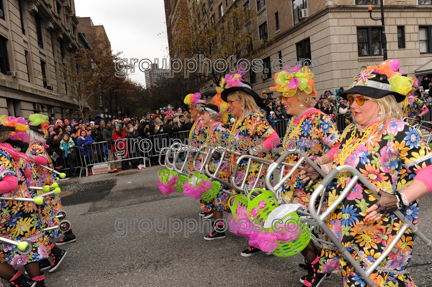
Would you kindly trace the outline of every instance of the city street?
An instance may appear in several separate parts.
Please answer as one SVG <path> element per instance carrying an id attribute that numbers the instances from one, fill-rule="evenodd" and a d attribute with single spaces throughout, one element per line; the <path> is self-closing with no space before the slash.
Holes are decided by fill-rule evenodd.
<path id="1" fill-rule="evenodd" d="M 240 253 L 247 245 L 247 240 L 228 233 L 225 239 L 207 242 L 203 238 L 207 233 L 196 231 L 185 238 L 184 233 L 174 234 L 172 239 L 168 233 L 156 233 L 154 224 L 155 219 L 171 219 L 194 219 L 198 221 L 199 203 L 181 194 L 161 195 L 156 184 L 157 172 L 161 167 L 153 167 L 142 170 L 130 170 L 115 174 L 95 175 L 87 178 L 66 180 L 61 183 L 65 208 L 74 231 L 78 238 L 77 242 L 61 247 L 68 251 L 67 257 L 54 275 L 48 274 L 46 278 L 46 285 L 52 287 L 117 286 L 301 286 L 299 279 L 306 272 L 297 266 L 303 260 L 300 255 L 288 258 L 269 257 L 263 253 L 247 258 L 241 257 Z M 431 267 L 432 251 L 417 239 L 414 249 L 414 257 L 410 267 L 410 272 L 418 286 L 432 286 Z M 421 199 L 420 229 L 432 238 L 432 227 L 429 222 L 432 217 L 432 195 Z M 342 286 L 342 281 L 336 275 L 319 286 L 323 287 Z M 146 232 L 149 224 L 138 224 L 149 220 L 153 222 L 153 230 Z"/>

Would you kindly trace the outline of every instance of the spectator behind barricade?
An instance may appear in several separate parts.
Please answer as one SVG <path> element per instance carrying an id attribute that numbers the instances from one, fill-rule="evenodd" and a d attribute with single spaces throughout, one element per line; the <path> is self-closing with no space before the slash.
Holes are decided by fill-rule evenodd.
<path id="1" fill-rule="evenodd" d="M 135 138 L 139 137 L 139 134 L 137 130 L 132 123 L 133 122 L 129 122 L 127 125 L 125 132 L 126 132 L 126 137 L 129 138 Z"/>
<path id="2" fill-rule="evenodd" d="M 144 122 L 143 129 L 143 138 L 149 138 L 152 134 L 152 130 L 149 123 L 148 122 Z"/>
<path id="3" fill-rule="evenodd" d="M 276 112 L 270 111 L 270 113 L 268 117 L 267 118 L 271 126 L 274 130 L 276 130 L 277 122 L 278 120 L 275 113 Z"/>
<path id="4" fill-rule="evenodd" d="M 104 145 L 104 153 L 107 153 L 110 163 L 110 173 L 116 172 L 118 171 L 114 162 L 114 157 L 111 144 L 112 142 L 112 132 L 113 134 L 112 123 L 109 121 L 107 121 L 105 126 L 103 130 L 103 139 L 106 143 L 106 145 Z"/>
<path id="5" fill-rule="evenodd" d="M 339 114 L 344 115 L 348 113 L 349 108 L 348 104 L 346 100 L 344 100 L 340 103 L 339 108 Z"/>
<path id="6" fill-rule="evenodd" d="M 422 81 L 421 84 L 424 90 L 430 89 L 429 88 L 429 84 L 431 83 L 430 79 L 426 76 L 425 76 Z"/>
<path id="7" fill-rule="evenodd" d="M 89 136 L 85 130 L 81 130 L 79 134 L 80 135 L 77 139 L 77 145 L 80 150 L 81 158 L 85 164 L 89 164 L 93 163 L 93 157 L 91 144 L 95 141 L 93 139 L 90 134 Z"/>
<path id="8" fill-rule="evenodd" d="M 63 137 L 61 141 L 60 142 L 60 148 L 63 152 L 63 156 L 67 165 L 67 168 L 69 168 L 69 176 L 76 176 L 75 169 L 76 154 L 75 149 L 75 144 L 71 137 L 68 133 L 63 133 Z"/>
<path id="9" fill-rule="evenodd" d="M 164 129 L 165 133 L 168 133 L 169 137 L 171 137 L 173 133 L 177 131 L 177 129 L 174 125 L 173 120 L 173 118 L 169 116 L 165 118 L 165 122 Z"/>
<path id="10" fill-rule="evenodd" d="M 128 158 L 128 148 L 126 142 L 122 142 L 118 141 L 126 137 L 126 132 L 125 132 L 120 124 L 117 124 L 114 129 L 112 133 L 112 139 L 114 142 L 112 145 L 112 151 L 117 161 L 116 163 L 117 169 L 120 165 L 122 170 L 126 170 L 128 167 L 128 162 L 125 161 L 126 158 Z"/>
<path id="11" fill-rule="evenodd" d="M 91 135 L 93 139 L 95 142 L 99 142 L 103 141 L 103 131 L 100 125 L 100 121 L 99 120 L 95 120 L 94 128 L 92 130 Z"/>
<path id="12" fill-rule="evenodd" d="M 60 148 L 60 138 L 57 134 L 53 134 L 51 138 L 50 147 L 49 149 L 51 153 L 50 155 L 53 160 L 54 167 L 57 169 L 61 169 L 63 167 L 61 164 L 62 152 Z"/>
<path id="13" fill-rule="evenodd" d="M 155 135 L 158 134 L 164 133 L 164 128 L 163 123 L 161 119 L 158 118 L 160 117 L 156 117 L 155 121 L 154 132 Z"/>
<path id="14" fill-rule="evenodd" d="M 283 120 L 287 119 L 287 117 L 285 109 L 282 110 L 281 106 L 279 104 L 276 108 L 276 109 L 275 113 L 278 120 Z"/>
<path id="15" fill-rule="evenodd" d="M 325 101 L 324 99 L 322 110 L 321 108 L 322 112 L 323 112 L 328 115 L 334 120 L 335 120 L 335 112 L 333 107 L 330 101 L 331 100 L 326 99 Z"/>

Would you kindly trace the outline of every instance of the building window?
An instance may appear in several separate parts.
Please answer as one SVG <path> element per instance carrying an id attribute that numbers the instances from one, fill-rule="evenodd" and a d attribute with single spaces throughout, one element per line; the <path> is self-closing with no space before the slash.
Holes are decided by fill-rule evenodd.
<path id="1" fill-rule="evenodd" d="M 10 70 L 9 66 L 9 62 L 7 48 L 7 39 L 1 36 L 0 37 L 0 72 L 4 74 L 8 74 L 6 73 Z"/>
<path id="2" fill-rule="evenodd" d="M 0 0 L 0 18 L 4 20 L 5 20 L 5 12 L 4 7 L 3 0 Z"/>
<path id="3" fill-rule="evenodd" d="M 357 0 L 355 1 L 356 5 L 376 5 L 380 4 L 379 1 L 380 0 Z"/>
<path id="4" fill-rule="evenodd" d="M 61 9 L 62 5 L 57 1 L 56 0 L 57 14 L 60 15 L 61 13 Z"/>
<path id="5" fill-rule="evenodd" d="M 35 14 L 36 28 L 38 43 L 39 47 L 42 48 L 43 48 L 43 38 L 42 34 L 41 17 L 40 19 L 39 15 Z"/>
<path id="6" fill-rule="evenodd" d="M 257 0 L 257 11 L 259 11 L 266 5 L 265 0 Z"/>
<path id="7" fill-rule="evenodd" d="M 426 53 L 430 53 L 432 52 L 432 48 L 431 33 L 432 26 L 427 26 L 429 27 L 419 27 L 419 36 L 420 48 L 420 52 L 421 54 Z"/>
<path id="8" fill-rule="evenodd" d="M 418 0 L 418 5 L 432 5 L 432 0 Z"/>
<path id="9" fill-rule="evenodd" d="M 357 28 L 358 44 L 358 56 L 382 56 L 382 28 L 368 27 L 366 28 Z"/>
<path id="10" fill-rule="evenodd" d="M 213 0 L 209 0 L 208 3 L 209 7 L 213 5 Z"/>
<path id="11" fill-rule="evenodd" d="M 223 16 L 223 4 L 221 3 L 218 8 L 219 14 L 219 18 L 222 18 Z"/>
<path id="12" fill-rule="evenodd" d="M 29 60 L 29 56 L 28 51 L 25 50 L 25 55 L 26 65 L 28 77 L 28 82 L 30 82 L 30 75 Z"/>
<path id="13" fill-rule="evenodd" d="M 399 26 L 397 27 L 398 43 L 398 47 L 399 49 L 404 48 L 405 48 L 405 35 L 404 26 Z"/>
<path id="14" fill-rule="evenodd" d="M 297 56 L 297 60 L 303 62 L 304 59 L 312 59 L 311 52 L 310 43 L 310 39 L 308 38 L 296 44 Z"/>
<path id="15" fill-rule="evenodd" d="M 214 13 L 211 17 L 211 23 L 214 24 L 215 24 L 215 17 Z"/>
<path id="16" fill-rule="evenodd" d="M 279 16 L 277 11 L 275 14 L 276 27 L 276 31 L 279 31 L 280 27 L 279 26 Z"/>
<path id="17" fill-rule="evenodd" d="M 249 0 L 245 2 L 244 5 L 245 8 L 250 9 L 250 4 Z"/>
<path id="18" fill-rule="evenodd" d="M 22 34 L 25 35 L 24 20 L 23 12 L 22 3 L 23 0 L 19 0 L 18 2 L 19 6 L 20 17 L 21 23 Z"/>
<path id="19" fill-rule="evenodd" d="M 61 57 L 63 59 L 65 58 L 64 47 L 63 41 L 61 40 L 59 40 L 60 45 Z"/>
<path id="20" fill-rule="evenodd" d="M 42 76 L 43 84 L 44 88 L 47 88 L 47 84 L 46 69 L 46 64 L 45 62 L 41 60 L 41 68 Z"/>
<path id="21" fill-rule="evenodd" d="M 256 83 L 256 74 L 253 70 L 252 67 L 249 71 L 250 75 L 250 83 L 252 84 Z"/>
<path id="22" fill-rule="evenodd" d="M 268 57 L 263 60 L 264 71 L 263 69 L 263 80 L 270 79 L 272 77 L 271 64 L 270 57 Z"/>
<path id="23" fill-rule="evenodd" d="M 307 1 L 308 0 L 292 0 L 293 11 L 293 15 L 294 25 L 298 24 L 301 18 L 300 16 L 301 10 L 306 9 L 308 8 Z"/>
<path id="24" fill-rule="evenodd" d="M 267 22 L 265 22 L 259 26 L 259 36 L 261 41 L 263 41 L 267 40 L 268 37 Z"/>

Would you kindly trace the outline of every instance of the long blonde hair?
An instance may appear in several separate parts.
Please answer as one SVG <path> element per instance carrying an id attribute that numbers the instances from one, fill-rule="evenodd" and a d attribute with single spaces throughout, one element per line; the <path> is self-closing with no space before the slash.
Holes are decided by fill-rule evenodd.
<path id="1" fill-rule="evenodd" d="M 296 94 L 296 96 L 300 102 L 301 102 L 307 107 L 311 107 L 315 106 L 317 102 L 315 98 L 311 97 L 304 92 L 300 90 L 298 90 Z"/>
<path id="2" fill-rule="evenodd" d="M 234 100 L 238 100 L 242 102 L 242 106 L 244 111 L 243 116 L 252 112 L 259 113 L 260 113 L 260 110 L 253 97 L 245 92 L 240 90 L 231 93 L 227 96 L 231 96 Z"/>
<path id="3" fill-rule="evenodd" d="M 403 113 L 401 108 L 397 102 L 394 96 L 391 94 L 379 99 L 374 99 L 378 104 L 380 108 L 381 112 L 380 116 L 382 120 L 387 120 L 391 118 L 395 118 L 399 120 L 403 120 Z"/>

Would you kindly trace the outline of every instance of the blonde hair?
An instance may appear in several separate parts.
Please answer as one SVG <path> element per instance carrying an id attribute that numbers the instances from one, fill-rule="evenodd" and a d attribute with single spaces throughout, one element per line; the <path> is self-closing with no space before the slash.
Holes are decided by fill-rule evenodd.
<path id="1" fill-rule="evenodd" d="M 307 107 L 311 106 L 312 107 L 316 105 L 317 101 L 316 102 L 315 98 L 311 97 L 304 92 L 299 90 L 298 90 L 296 94 L 295 94 L 300 102 L 301 102 Z"/>
<path id="2" fill-rule="evenodd" d="M 238 100 L 242 102 L 242 105 L 245 112 L 254 112 L 258 113 L 261 111 L 260 110 L 253 97 L 243 91 L 239 90 L 231 93 L 227 96 L 231 96 L 233 99 L 234 100 Z"/>
<path id="3" fill-rule="evenodd" d="M 202 104 L 198 104 L 194 105 L 193 104 L 189 106 L 189 107 L 194 109 L 200 112 L 202 111 Z"/>
<path id="4" fill-rule="evenodd" d="M 391 94 L 379 99 L 372 99 L 377 102 L 380 108 L 381 112 L 380 116 L 382 120 L 387 120 L 391 118 L 395 118 L 399 120 L 403 120 L 403 113 L 401 108 L 397 102 L 394 96 Z"/>

